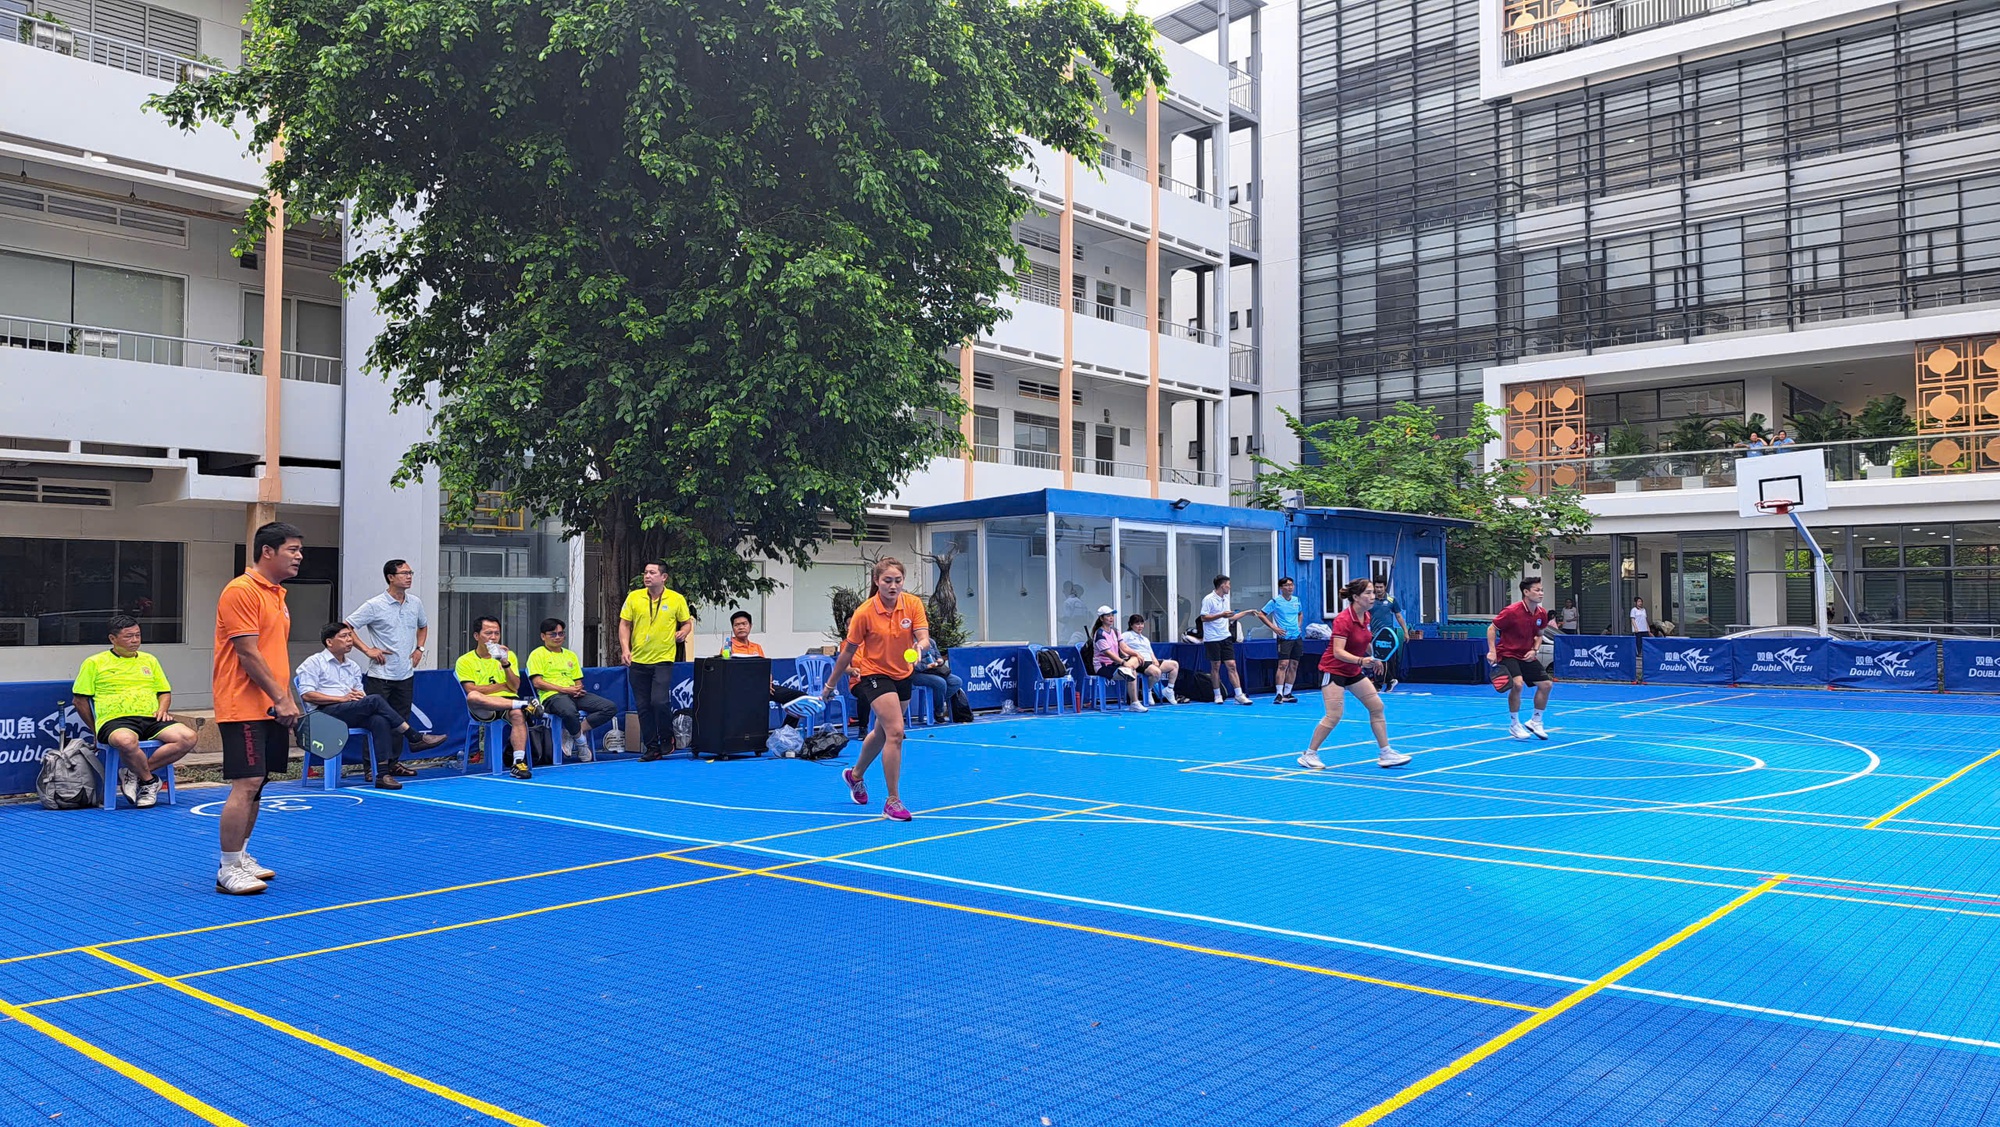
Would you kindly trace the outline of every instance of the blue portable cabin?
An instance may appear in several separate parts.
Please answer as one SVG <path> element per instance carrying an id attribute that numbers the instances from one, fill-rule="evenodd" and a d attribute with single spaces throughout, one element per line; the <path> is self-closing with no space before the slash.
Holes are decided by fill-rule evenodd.
<path id="1" fill-rule="evenodd" d="M 1344 579 L 1387 573 L 1411 625 L 1445 619 L 1445 531 L 1470 523 L 1452 518 L 1340 508 L 1295 508 L 1277 511 L 1078 491 L 1051 489 L 916 508 L 909 517 L 919 527 L 918 542 L 935 555 L 952 554 L 951 576 L 961 616 L 977 645 L 1081 643 L 1100 604 L 1118 611 L 1120 628 L 1131 613 L 1145 614 L 1156 642 L 1172 642 L 1190 625 L 1216 574 L 1231 575 L 1233 607 L 1262 607 L 1281 576 L 1295 579 L 1305 622 L 1326 621 L 1340 610 L 1328 592 Z M 1270 636 L 1255 619 L 1244 619 L 1247 638 Z M 935 569 L 923 568 L 918 582 L 927 588 L 936 583 Z"/>

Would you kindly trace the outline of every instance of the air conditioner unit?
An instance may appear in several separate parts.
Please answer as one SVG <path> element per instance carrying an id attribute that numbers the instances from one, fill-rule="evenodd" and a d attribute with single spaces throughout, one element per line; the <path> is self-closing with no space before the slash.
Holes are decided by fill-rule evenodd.
<path id="1" fill-rule="evenodd" d="M 1315 556 L 1315 543 L 1313 537 L 1302 537 L 1297 539 L 1297 559 L 1301 562 L 1310 562 Z"/>

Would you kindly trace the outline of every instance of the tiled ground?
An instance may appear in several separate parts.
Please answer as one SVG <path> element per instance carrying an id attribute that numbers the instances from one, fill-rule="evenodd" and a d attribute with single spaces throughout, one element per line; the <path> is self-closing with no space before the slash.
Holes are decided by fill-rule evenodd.
<path id="1" fill-rule="evenodd" d="M 24 806 L 0 810 L 13 887 L 0 927 L 0 1123 L 686 1123 L 1247 1124 L 1974 1123 L 2000 1116 L 1999 760 L 2000 700 L 1563 685 L 1547 742 L 1514 742 L 1492 694 L 1472 689 L 1401 690 L 1389 698 L 1393 740 L 1417 759 L 1398 773 L 1378 769 L 1354 707 L 1320 773 L 1295 766 L 1316 707 L 1198 705 L 1134 715 L 1001 719 L 913 734 L 903 792 L 919 819 L 894 825 L 848 803 L 834 763 L 596 763 L 540 772 L 531 784 L 482 776 L 424 780 L 401 793 L 272 791 L 253 850 L 282 874 L 263 897 L 212 894 L 215 791 L 185 790 L 181 808 L 55 814 Z"/>

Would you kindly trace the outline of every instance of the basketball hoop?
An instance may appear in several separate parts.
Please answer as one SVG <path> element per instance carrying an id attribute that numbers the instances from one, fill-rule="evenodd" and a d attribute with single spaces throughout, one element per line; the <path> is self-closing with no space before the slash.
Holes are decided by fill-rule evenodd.
<path id="1" fill-rule="evenodd" d="M 1760 512 L 1770 515 L 1787 516 L 1792 508 L 1798 503 L 1794 500 L 1778 499 L 1762 500 L 1755 502 L 1755 508 Z"/>

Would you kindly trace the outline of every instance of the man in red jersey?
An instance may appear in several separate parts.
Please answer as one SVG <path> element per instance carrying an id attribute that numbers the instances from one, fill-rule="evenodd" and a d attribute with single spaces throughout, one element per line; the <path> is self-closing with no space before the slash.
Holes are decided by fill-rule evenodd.
<path id="1" fill-rule="evenodd" d="M 1488 661 L 1501 667 L 1511 679 L 1508 688 L 1508 709 L 1510 716 L 1510 734 L 1517 739 L 1537 738 L 1548 740 L 1542 720 L 1554 681 L 1537 657 L 1541 639 L 1551 628 L 1551 615 L 1543 606 L 1543 586 L 1540 576 L 1528 576 L 1519 581 L 1520 601 L 1510 605 L 1494 617 L 1487 631 Z M 1520 714 L 1523 685 L 1535 685 L 1532 716 L 1524 723 Z"/>

